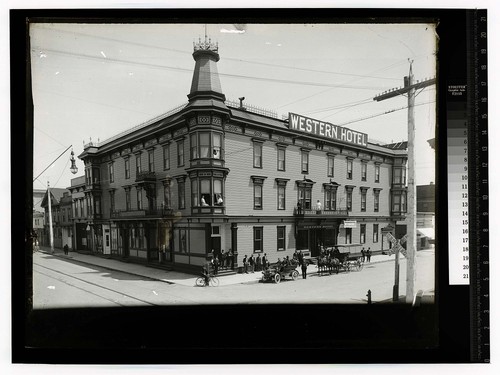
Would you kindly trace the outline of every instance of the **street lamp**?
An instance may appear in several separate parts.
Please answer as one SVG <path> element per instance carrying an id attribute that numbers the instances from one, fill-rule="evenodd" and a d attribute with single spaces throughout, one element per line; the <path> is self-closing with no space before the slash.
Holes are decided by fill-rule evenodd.
<path id="1" fill-rule="evenodd" d="M 72 149 L 71 154 L 71 160 L 70 158 L 71 164 L 70 171 L 74 174 L 76 174 L 78 171 L 78 169 L 76 165 L 74 157 L 74 153 Z"/>

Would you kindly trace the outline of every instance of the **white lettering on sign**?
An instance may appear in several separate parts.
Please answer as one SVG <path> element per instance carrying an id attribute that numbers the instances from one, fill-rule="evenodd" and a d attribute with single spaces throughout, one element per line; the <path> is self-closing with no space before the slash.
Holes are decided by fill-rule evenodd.
<path id="1" fill-rule="evenodd" d="M 364 147 L 367 147 L 368 135 L 364 133 L 358 132 L 351 129 L 320 121 L 292 113 L 289 113 L 289 119 L 290 129 L 308 133 L 335 140 Z"/>

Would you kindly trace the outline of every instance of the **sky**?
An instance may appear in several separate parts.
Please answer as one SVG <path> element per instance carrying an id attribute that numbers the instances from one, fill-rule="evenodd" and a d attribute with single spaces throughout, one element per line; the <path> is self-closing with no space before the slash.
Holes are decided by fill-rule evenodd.
<path id="1" fill-rule="evenodd" d="M 376 103 L 373 97 L 387 90 L 403 86 L 403 77 L 409 73 L 409 59 L 413 60 L 413 72 L 416 80 L 434 77 L 436 66 L 435 54 L 437 43 L 433 24 L 270 24 L 207 24 L 207 36 L 219 45 L 220 60 L 218 66 L 222 90 L 228 100 L 238 101 L 238 97 L 246 97 L 244 103 L 277 112 L 279 119 L 291 112 L 367 133 L 372 142 L 385 144 L 407 140 L 407 99 L 404 95 Z M 40 23 L 30 29 L 34 110 L 34 178 L 71 144 L 79 171 L 75 176 L 70 173 L 70 149 L 34 182 L 34 188 L 44 189 L 49 181 L 51 187 L 68 188 L 71 178 L 83 175 L 83 163 L 77 157 L 83 150 L 83 143 L 101 141 L 127 130 L 187 102 L 195 63 L 192 57 L 193 42 L 205 36 L 205 24 L 60 24 Z M 416 182 L 423 185 L 434 181 L 434 152 L 426 141 L 435 136 L 436 90 L 433 84 L 417 94 L 415 107 L 416 139 Z"/>

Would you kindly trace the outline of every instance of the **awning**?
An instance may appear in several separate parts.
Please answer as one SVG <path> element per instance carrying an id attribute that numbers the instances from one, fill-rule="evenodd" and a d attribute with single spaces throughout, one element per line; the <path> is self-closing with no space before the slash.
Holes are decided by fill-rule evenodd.
<path id="1" fill-rule="evenodd" d="M 417 234 L 419 234 L 422 236 L 427 237 L 434 240 L 435 232 L 434 228 L 418 228 L 417 230 Z"/>

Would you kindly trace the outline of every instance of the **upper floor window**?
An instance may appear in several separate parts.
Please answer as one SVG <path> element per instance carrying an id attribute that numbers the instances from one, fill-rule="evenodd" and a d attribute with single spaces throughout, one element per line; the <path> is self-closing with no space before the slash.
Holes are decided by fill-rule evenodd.
<path id="1" fill-rule="evenodd" d="M 131 210 L 131 201 L 130 188 L 127 188 L 125 191 L 125 196 L 126 210 L 129 211 Z"/>
<path id="2" fill-rule="evenodd" d="M 184 139 L 177 141 L 177 166 L 183 166 L 185 162 L 184 159 Z"/>
<path id="3" fill-rule="evenodd" d="M 155 171 L 154 160 L 154 150 L 149 150 L 148 153 L 148 170 L 149 172 L 153 172 Z"/>
<path id="4" fill-rule="evenodd" d="M 362 162 L 361 165 L 361 180 L 363 181 L 367 181 L 367 164 L 366 162 Z"/>
<path id="5" fill-rule="evenodd" d="M 324 204 L 325 210 L 330 210 L 334 211 L 338 208 L 336 206 L 337 196 L 337 188 L 335 187 L 326 187 L 325 185 L 325 202 Z"/>
<path id="6" fill-rule="evenodd" d="M 125 178 L 128 179 L 130 178 L 130 160 L 131 159 L 127 158 L 125 160 Z"/>
<path id="7" fill-rule="evenodd" d="M 302 150 L 301 153 L 301 173 L 309 173 L 309 151 Z"/>
<path id="8" fill-rule="evenodd" d="M 330 177 L 334 177 L 334 156 L 332 155 L 328 155 L 327 160 L 327 176 Z"/>
<path id="9" fill-rule="evenodd" d="M 311 201 L 312 189 L 312 185 L 302 185 L 304 186 L 299 186 L 298 191 L 298 203 L 302 209 L 309 210 L 311 209 Z"/>
<path id="10" fill-rule="evenodd" d="M 277 170 L 280 171 L 285 171 L 285 148 L 278 148 L 277 151 Z"/>
<path id="11" fill-rule="evenodd" d="M 222 134 L 218 133 L 210 132 L 197 132 L 193 134 L 192 133 L 190 138 L 191 142 L 191 159 L 205 158 L 220 159 L 222 158 Z"/>
<path id="12" fill-rule="evenodd" d="M 256 168 L 262 168 L 263 164 L 262 151 L 263 153 L 263 144 L 260 142 L 255 142 L 254 140 L 253 145 L 253 167 Z"/>
<path id="13" fill-rule="evenodd" d="M 184 178 L 179 178 L 178 180 L 177 178 L 178 192 L 178 208 L 181 209 L 185 209 L 185 182 Z"/>
<path id="14" fill-rule="evenodd" d="M 263 208 L 262 189 L 262 185 L 260 184 L 254 184 L 254 209 L 261 209 Z"/>
<path id="15" fill-rule="evenodd" d="M 404 185 L 406 184 L 406 169 L 403 167 L 396 167 L 394 168 L 393 179 L 393 184 L 397 184 Z"/>
<path id="16" fill-rule="evenodd" d="M 166 170 L 170 168 L 170 145 L 168 144 L 164 146 L 163 147 L 163 169 Z"/>
<path id="17" fill-rule="evenodd" d="M 375 182 L 378 183 L 380 182 L 380 165 L 376 164 L 375 167 Z"/>
<path id="18" fill-rule="evenodd" d="M 347 179 L 352 179 L 353 169 L 353 160 L 351 159 L 347 159 Z"/>
<path id="19" fill-rule="evenodd" d="M 278 210 L 285 210 L 285 195 L 286 187 L 284 186 L 278 186 L 278 206 Z"/>
<path id="20" fill-rule="evenodd" d="M 142 201 L 142 189 L 138 188 L 137 189 L 137 208 L 138 210 L 142 210 L 143 206 Z"/>
<path id="21" fill-rule="evenodd" d="M 374 189 L 374 212 L 378 212 L 379 210 L 380 191 L 379 189 Z"/>
<path id="22" fill-rule="evenodd" d="M 108 165 L 109 179 L 111 183 L 114 182 L 114 163 L 111 163 Z"/>
<path id="23" fill-rule="evenodd" d="M 109 191 L 110 199 L 110 210 L 111 212 L 115 211 L 115 197 L 114 190 L 110 190 L 112 191 Z"/>
<path id="24" fill-rule="evenodd" d="M 170 180 L 165 180 L 163 184 L 164 186 L 164 197 L 163 204 L 165 208 L 171 208 L 171 197 Z"/>
<path id="25" fill-rule="evenodd" d="M 205 206 L 224 206 L 223 191 L 223 183 L 221 178 L 211 177 L 205 178 L 195 178 L 191 180 L 192 207 Z"/>
<path id="26" fill-rule="evenodd" d="M 353 186 L 346 186 L 346 208 L 348 211 L 352 211 L 352 198 Z"/>
<path id="27" fill-rule="evenodd" d="M 367 189 L 365 188 L 361 188 L 361 211 L 366 211 L 367 191 Z"/>
<path id="28" fill-rule="evenodd" d="M 392 211 L 397 213 L 401 213 L 406 212 L 406 191 L 400 190 L 402 191 L 393 191 L 392 196 Z"/>
<path id="29" fill-rule="evenodd" d="M 142 171 L 141 159 L 141 155 L 139 154 L 137 154 L 136 157 L 136 176 L 140 174 Z"/>

